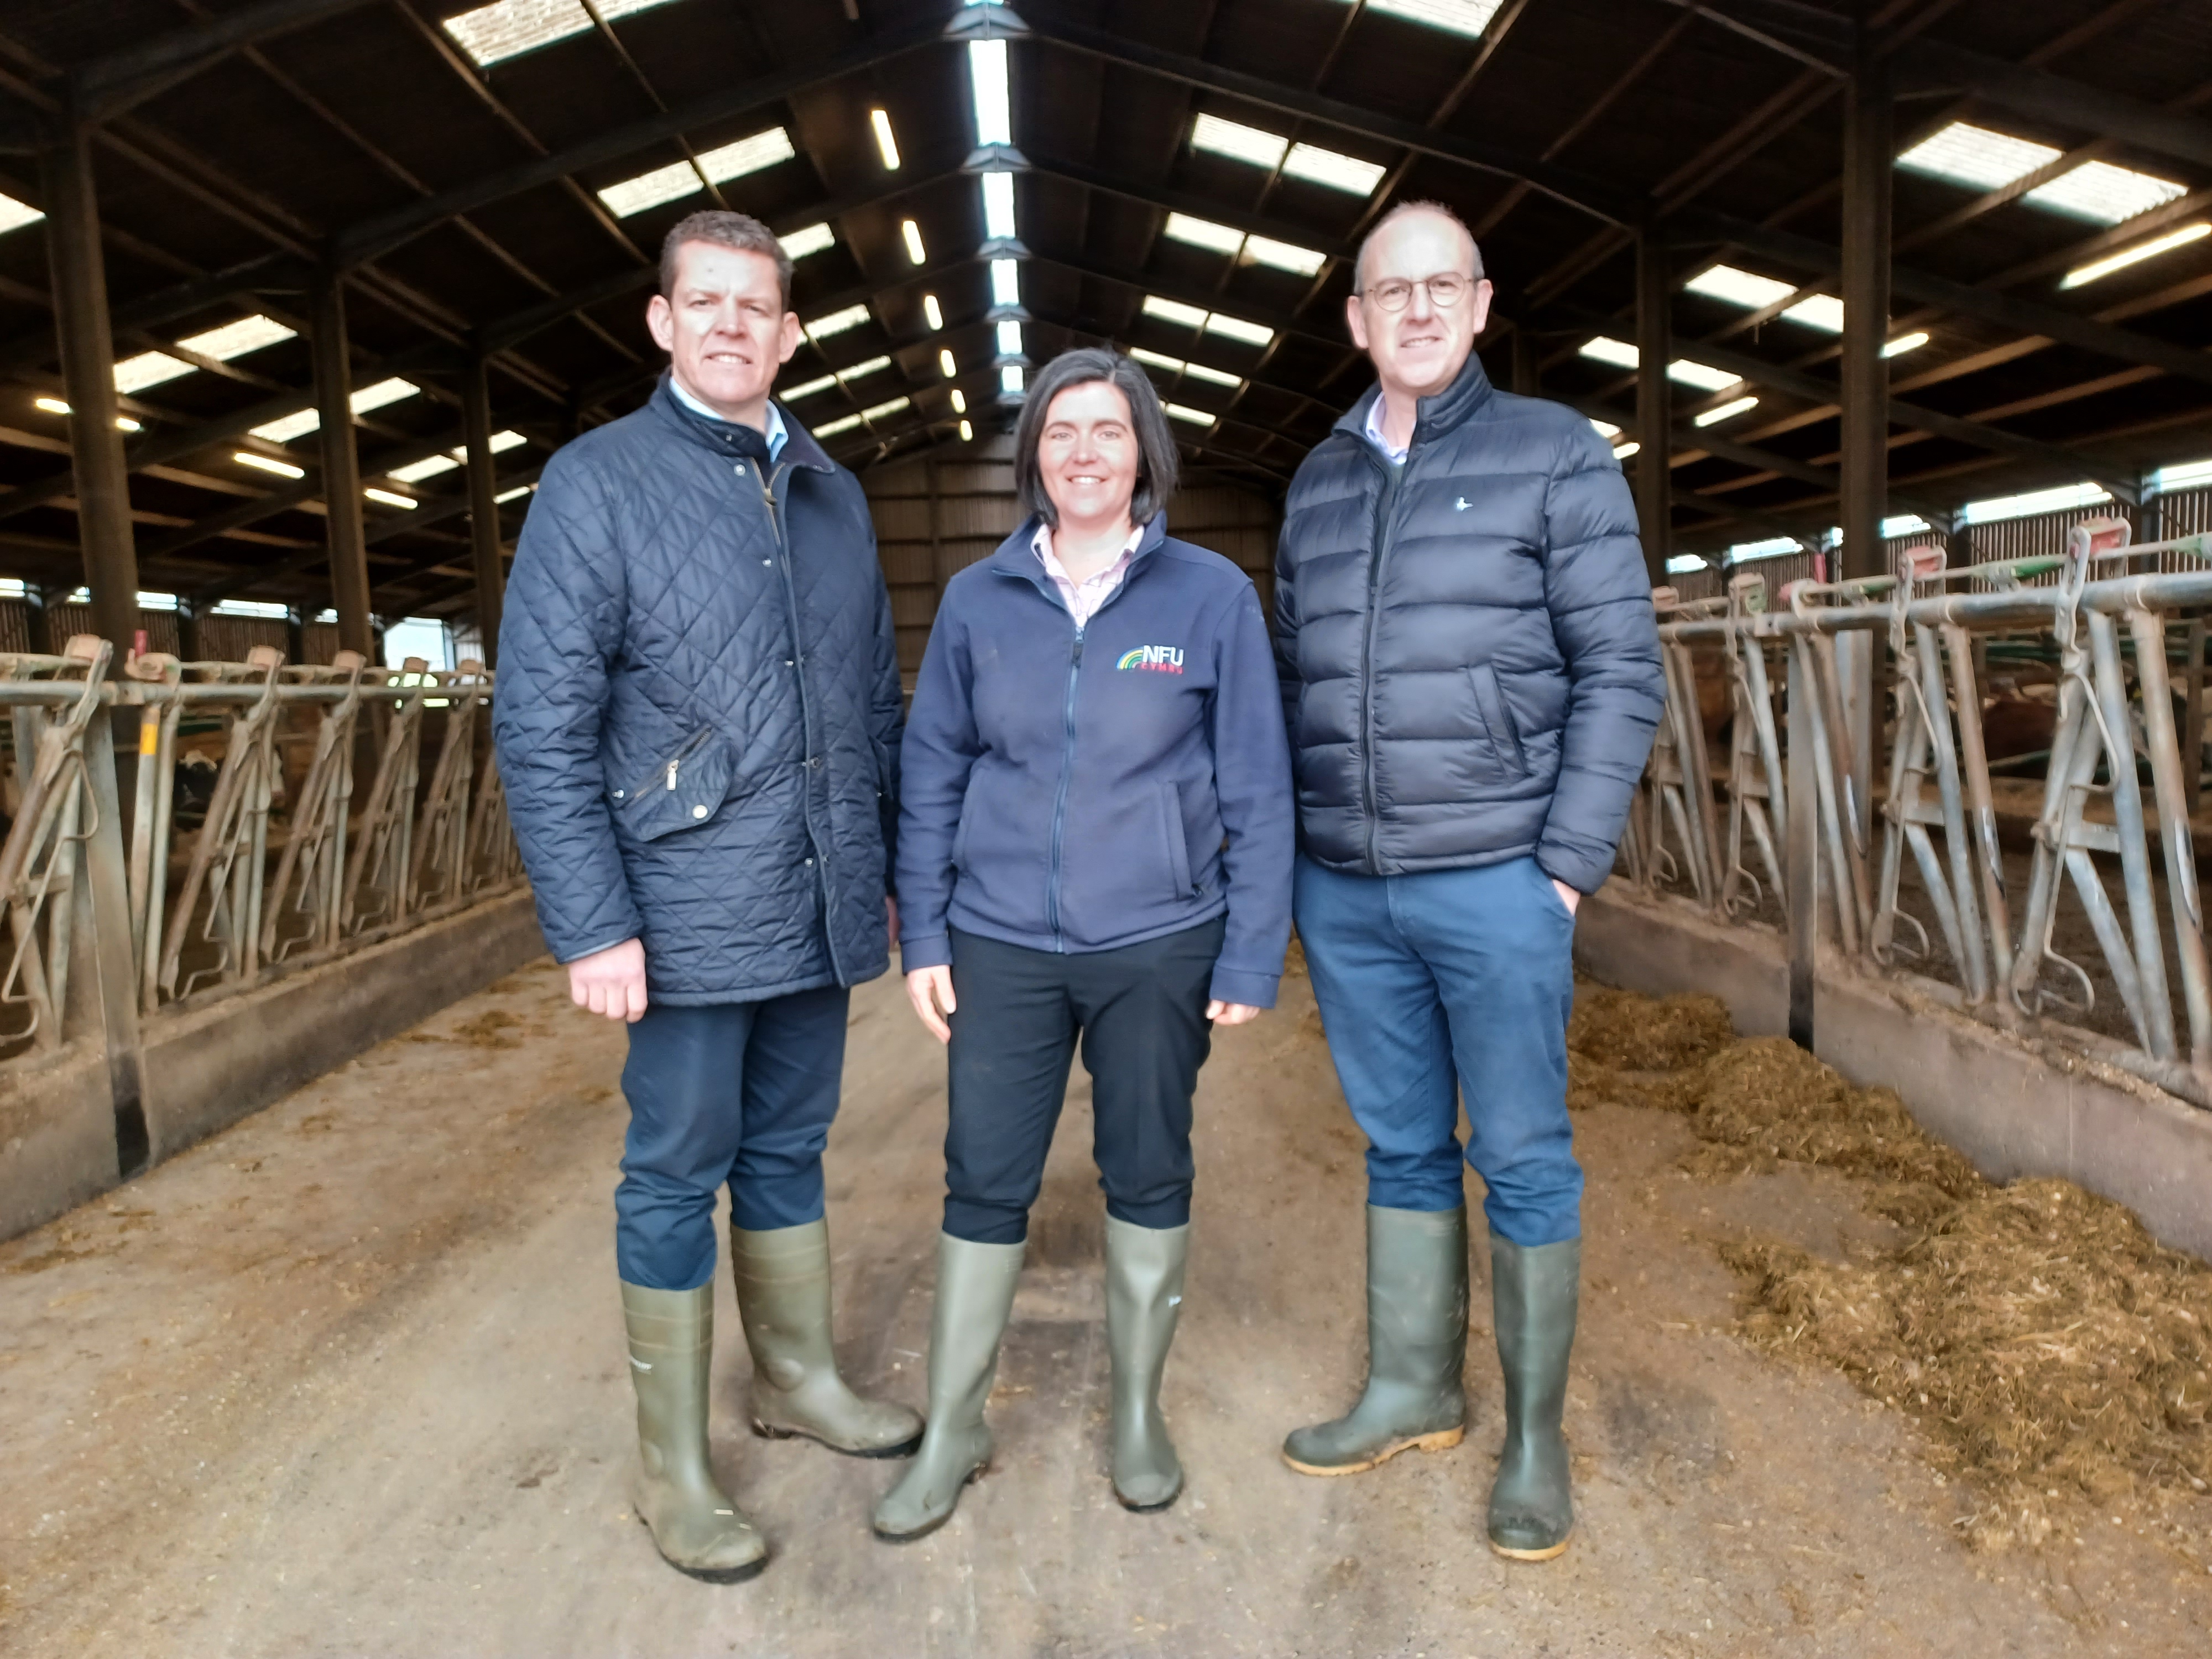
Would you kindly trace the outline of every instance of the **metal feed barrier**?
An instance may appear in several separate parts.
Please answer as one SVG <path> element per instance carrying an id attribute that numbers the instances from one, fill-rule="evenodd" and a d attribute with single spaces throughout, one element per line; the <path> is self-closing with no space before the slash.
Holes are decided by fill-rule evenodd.
<path id="1" fill-rule="evenodd" d="M 1739 573 L 1722 597 L 1686 603 L 1657 588 L 1668 705 L 1621 845 L 1621 871 L 1650 894 L 1667 889 L 1735 925 L 1778 918 L 1790 944 L 1792 1033 L 1809 1041 L 1815 963 L 1824 934 L 1859 971 L 1933 979 L 1964 1012 L 2028 1036 L 2049 1037 L 2128 1069 L 2201 1106 L 2212 1108 L 2212 994 L 2191 823 L 2203 762 L 2203 611 L 2212 605 L 2212 535 L 2130 546 L 2124 520 L 2094 518 L 2071 529 L 2065 555 L 1948 568 L 1940 547 L 1906 548 L 1892 574 L 1838 583 L 1793 582 L 1770 605 L 1759 573 Z M 2044 764 L 2039 805 L 2014 820 L 2012 882 L 1984 724 L 1992 652 L 2034 666 L 2053 687 L 2049 749 L 2013 758 Z M 1727 690 L 1725 766 L 1714 764 L 1698 698 L 1702 661 L 1706 684 Z M 2178 694 L 2169 619 L 2187 617 Z M 2094 943 L 2094 956 L 2061 938 L 2063 920 Z M 2093 1016 L 2116 1028 L 2117 1035 L 2082 1028 Z"/>
<path id="2" fill-rule="evenodd" d="M 400 669 L 374 669 L 348 651 L 331 666 L 288 666 L 276 651 L 258 647 L 246 662 L 187 662 L 148 654 L 117 668 L 107 641 L 80 635 L 58 656 L 0 654 L 0 703 L 9 714 L 10 815 L 0 848 L 0 899 L 7 913 L 0 981 L 0 1087 L 10 1071 L 47 1064 L 80 1042 L 106 1043 L 119 1105 L 136 1099 L 139 1021 L 248 991 L 299 968 L 339 957 L 520 887 L 523 877 L 486 731 L 493 678 L 473 660 L 448 673 L 410 658 Z M 118 788 L 118 741 L 136 757 L 127 814 Z M 356 792 L 357 757 L 374 754 L 367 793 Z M 426 729 L 439 732 L 427 785 L 422 781 Z"/>

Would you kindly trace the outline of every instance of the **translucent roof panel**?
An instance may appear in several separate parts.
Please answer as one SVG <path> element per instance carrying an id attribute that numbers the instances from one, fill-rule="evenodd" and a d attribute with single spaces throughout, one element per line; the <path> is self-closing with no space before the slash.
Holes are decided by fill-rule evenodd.
<path id="1" fill-rule="evenodd" d="M 1691 279 L 1685 286 L 1689 291 L 1751 309 L 1765 308 L 1784 299 L 1795 291 L 1795 285 L 1724 264 L 1715 264 Z"/>
<path id="2" fill-rule="evenodd" d="M 861 417 L 857 412 L 820 424 L 811 429 L 817 438 L 829 437 L 857 428 L 860 423 Z"/>
<path id="3" fill-rule="evenodd" d="M 1143 301 L 1142 312 L 1176 325 L 1195 328 L 1203 327 L 1207 314 L 1202 308 L 1148 294 Z"/>
<path id="4" fill-rule="evenodd" d="M 1283 161 L 1289 142 L 1278 136 L 1203 112 L 1194 118 L 1191 141 L 1194 147 L 1272 170 Z"/>
<path id="5" fill-rule="evenodd" d="M 2126 247 L 2118 252 L 2069 270 L 2059 284 L 2062 289 L 2075 288 L 2158 255 L 2196 241 L 2212 233 L 2212 223 L 2199 221 Z"/>
<path id="6" fill-rule="evenodd" d="M 181 339 L 178 344 L 201 356 L 225 362 L 295 337 L 294 330 L 267 317 L 257 314 Z"/>
<path id="7" fill-rule="evenodd" d="M 1140 347 L 1130 348 L 1128 355 L 1139 362 L 1170 373 L 1182 374 L 1194 380 L 1232 387 L 1241 384 L 1240 377 L 1210 367 L 1168 356 Z"/>
<path id="8" fill-rule="evenodd" d="M 1205 325 L 1207 331 L 1222 333 L 1231 338 L 1261 346 L 1271 343 L 1274 337 L 1273 331 L 1263 325 L 1218 313 L 1208 313 Z"/>
<path id="9" fill-rule="evenodd" d="M 1480 36 L 1504 0 L 1368 0 L 1367 10 L 1395 15 L 1470 38 Z"/>
<path id="10" fill-rule="evenodd" d="M 1967 502 L 1962 509 L 1962 516 L 1968 524 L 1989 523 L 2054 512 L 2068 511 L 2110 501 L 2109 492 L 2096 483 L 2084 482 L 2012 496 Z"/>
<path id="11" fill-rule="evenodd" d="M 1243 256 L 1251 261 L 1304 276 L 1316 275 L 1325 262 L 1325 256 L 1319 252 L 1255 234 L 1246 238 Z"/>
<path id="12" fill-rule="evenodd" d="M 993 172 L 981 175 L 981 188 L 984 205 L 987 238 L 1012 240 L 1016 234 L 1013 179 L 1010 173 Z"/>
<path id="13" fill-rule="evenodd" d="M 132 394 L 195 372 L 195 365 L 165 353 L 155 351 L 140 354 L 116 363 L 114 372 L 115 385 L 118 392 Z"/>
<path id="14" fill-rule="evenodd" d="M 40 221 L 45 216 L 43 212 L 0 193 L 0 234 Z"/>
<path id="15" fill-rule="evenodd" d="M 910 399 L 905 396 L 900 396 L 865 409 L 862 412 L 863 418 L 872 422 L 910 407 Z"/>
<path id="16" fill-rule="evenodd" d="M 795 154 L 787 133 L 780 126 L 699 154 L 696 170 L 688 160 L 658 167 L 598 191 L 600 200 L 617 216 L 629 216 L 704 189 L 700 174 L 714 184 L 769 167 Z"/>
<path id="17" fill-rule="evenodd" d="M 994 305 L 1016 305 L 1019 303 L 1018 264 L 1011 258 L 989 261 L 989 270 Z"/>
<path id="18" fill-rule="evenodd" d="M 871 320 L 872 313 L 865 303 L 857 303 L 824 315 L 804 325 L 805 332 L 818 340 L 846 331 Z"/>
<path id="19" fill-rule="evenodd" d="M 398 481 L 411 483 L 456 469 L 461 463 L 450 455 L 439 453 L 406 465 L 389 470 L 386 476 Z"/>
<path id="20" fill-rule="evenodd" d="M 1170 417 L 1199 425 L 1211 426 L 1216 423 L 1217 416 L 1184 404 L 1170 402 L 1164 404 L 1165 411 Z"/>
<path id="21" fill-rule="evenodd" d="M 1022 356 L 1024 349 L 1022 325 L 1018 320 L 1001 320 L 996 326 L 996 349 L 999 355 L 1007 356 Z"/>
<path id="22" fill-rule="evenodd" d="M 1291 146 L 1282 165 L 1285 173 L 1362 197 L 1370 195 L 1387 171 L 1383 165 L 1364 161 L 1316 146 L 1302 143 Z"/>
<path id="23" fill-rule="evenodd" d="M 1898 157 L 1898 167 L 1987 190 L 1998 189 L 2059 158 L 2057 149 L 1963 122 L 1954 122 Z"/>
<path id="24" fill-rule="evenodd" d="M 1170 238 L 1220 252 L 1233 254 L 1238 252 L 1244 241 L 1244 234 L 1231 228 L 1178 212 L 1170 212 L 1163 233 Z"/>
<path id="25" fill-rule="evenodd" d="M 801 228 L 778 239 L 785 254 L 794 261 L 834 246 L 835 237 L 830 224 L 823 222 Z"/>
<path id="26" fill-rule="evenodd" d="M 1844 306 L 1840 299 L 1826 295 L 1810 295 L 1785 309 L 1780 315 L 1790 320 L 1830 333 L 1841 334 L 1844 325 Z"/>
<path id="27" fill-rule="evenodd" d="M 2185 185 L 2103 161 L 2093 160 L 2026 193 L 2022 200 L 2055 211 L 2100 223 L 2116 224 L 2185 195 Z"/>
<path id="28" fill-rule="evenodd" d="M 1677 359 L 1668 363 L 1668 378 L 1706 391 L 1722 391 L 1740 383 L 1740 377 L 1687 359 Z M 1593 337 L 1578 348 L 1578 355 L 1616 367 L 1632 369 L 1639 367 L 1640 355 L 1634 344 L 1601 336 Z"/>
<path id="29" fill-rule="evenodd" d="M 1006 40 L 971 40 L 969 48 L 971 99 L 978 144 L 1012 143 L 1009 74 Z"/>
<path id="30" fill-rule="evenodd" d="M 495 3 L 476 8 L 444 19 L 442 27 L 477 65 L 486 67 L 594 28 L 592 18 L 579 0 L 496 0 Z M 595 0 L 599 15 L 610 21 L 664 4 L 671 0 Z"/>

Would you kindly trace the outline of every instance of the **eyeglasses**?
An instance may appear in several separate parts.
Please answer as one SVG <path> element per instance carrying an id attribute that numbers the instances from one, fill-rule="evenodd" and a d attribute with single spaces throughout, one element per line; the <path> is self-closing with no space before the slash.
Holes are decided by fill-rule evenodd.
<path id="1" fill-rule="evenodd" d="M 1439 308 L 1449 308 L 1465 298 L 1474 285 L 1474 279 L 1465 275 L 1447 272 L 1413 281 L 1395 278 L 1383 280 L 1364 289 L 1363 295 L 1383 311 L 1394 313 L 1406 309 L 1416 288 L 1425 289 L 1431 303 Z"/>

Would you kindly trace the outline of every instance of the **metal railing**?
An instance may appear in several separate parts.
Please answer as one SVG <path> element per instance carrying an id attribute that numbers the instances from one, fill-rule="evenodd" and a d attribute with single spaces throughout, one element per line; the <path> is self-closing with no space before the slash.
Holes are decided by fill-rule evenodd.
<path id="1" fill-rule="evenodd" d="M 258 647 L 245 662 L 185 663 L 156 653 L 117 667 L 107 641 L 78 635 L 59 656 L 0 654 L 0 705 L 7 711 L 9 819 L 0 848 L 0 902 L 6 908 L 5 957 L 0 958 L 0 1066 L 36 1064 L 82 1040 L 135 1044 L 138 1020 L 250 990 L 300 966 L 337 957 L 520 886 L 523 878 L 486 732 L 493 678 L 472 660 L 448 673 L 410 658 L 400 669 L 374 669 L 348 651 L 332 666 L 288 666 L 276 651 Z M 124 748 L 129 811 L 118 787 L 118 744 Z M 435 755 L 423 782 L 424 747 L 434 738 Z"/>
<path id="2" fill-rule="evenodd" d="M 1965 1012 L 2027 1036 L 2052 1037 L 2212 1108 L 2212 1002 L 2192 820 L 2204 758 L 2203 611 L 2212 605 L 2212 534 L 2130 546 L 2126 521 L 2108 517 L 2075 526 L 2064 555 L 1948 568 L 1940 547 L 1906 547 L 1889 574 L 1838 583 L 1791 582 L 1771 608 L 1759 573 L 1738 574 L 1724 595 L 1686 603 L 1658 588 L 1668 706 L 1620 848 L 1621 871 L 1648 891 L 1674 890 L 1725 922 L 1778 921 L 1790 947 L 1792 1030 L 1810 1037 L 1815 961 L 1824 936 L 1859 971 L 1935 979 Z M 1984 737 L 1993 656 L 2044 680 L 2050 730 L 2047 747 L 1992 762 Z M 2040 786 L 1999 784 L 1996 772 L 2040 762 Z"/>

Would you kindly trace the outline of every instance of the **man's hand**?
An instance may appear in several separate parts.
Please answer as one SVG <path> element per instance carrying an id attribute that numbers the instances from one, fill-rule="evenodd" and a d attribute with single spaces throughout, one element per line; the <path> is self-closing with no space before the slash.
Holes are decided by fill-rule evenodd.
<path id="1" fill-rule="evenodd" d="M 949 967 L 938 966 L 915 969 L 906 975 L 908 994 L 920 1019 L 941 1043 L 949 1043 L 951 1030 L 944 1017 L 956 1011 L 956 1001 Z"/>
<path id="2" fill-rule="evenodd" d="M 577 1006 L 613 1019 L 635 1023 L 647 1010 L 647 1003 L 644 954 L 641 939 L 634 939 L 569 963 L 572 1000 Z"/>
<path id="3" fill-rule="evenodd" d="M 1571 916 L 1576 915 L 1581 895 L 1578 890 L 1553 878 L 1552 884 Z"/>
<path id="4" fill-rule="evenodd" d="M 1255 1006 L 1230 1003 L 1215 998 L 1208 1001 L 1205 1017 L 1213 1024 L 1231 1026 L 1242 1024 L 1256 1018 L 1264 1011 Z"/>

